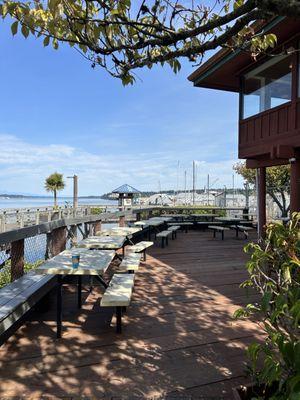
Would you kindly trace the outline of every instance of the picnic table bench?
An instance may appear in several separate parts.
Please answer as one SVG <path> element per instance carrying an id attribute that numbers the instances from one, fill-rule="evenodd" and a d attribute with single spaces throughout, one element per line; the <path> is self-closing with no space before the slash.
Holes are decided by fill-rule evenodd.
<path id="1" fill-rule="evenodd" d="M 214 226 L 219 226 L 220 224 L 220 223 L 215 221 L 211 222 L 207 221 L 198 221 L 195 223 L 197 227 L 199 227 L 203 230 L 207 229 L 209 225 L 211 226 L 216 225 Z"/>
<path id="2" fill-rule="evenodd" d="M 167 246 L 168 244 L 168 238 L 172 233 L 172 231 L 167 230 L 163 230 L 165 231 L 162 231 L 156 235 L 157 238 L 161 238 L 161 247 L 164 248 L 166 244 Z"/>
<path id="3" fill-rule="evenodd" d="M 173 226 L 181 226 L 179 227 L 184 228 L 185 233 L 189 232 L 188 231 L 188 228 L 194 225 L 194 223 L 190 222 L 169 222 L 167 223 L 168 227 Z"/>
<path id="4" fill-rule="evenodd" d="M 13 332 L 14 328 L 18 327 L 25 317 L 30 311 L 51 289 L 55 287 L 57 281 L 55 275 L 49 275 L 35 274 L 34 271 L 30 271 L 30 272 L 11 283 L 0 289 L 0 344 L 2 344 L 9 335 Z"/>
<path id="5" fill-rule="evenodd" d="M 142 241 L 132 246 L 128 246 L 126 249 L 126 253 L 131 253 L 129 252 L 138 253 L 143 253 L 143 260 L 146 261 L 146 250 L 153 245 L 153 242 L 151 241 Z"/>
<path id="6" fill-rule="evenodd" d="M 131 298 L 134 284 L 134 280 L 135 274 L 114 274 L 106 290 L 102 297 L 100 304 L 101 307 L 115 307 L 116 313 L 116 333 L 122 333 L 122 316 L 124 308 L 130 305 Z"/>
<path id="7" fill-rule="evenodd" d="M 246 240 L 248 237 L 248 232 L 253 229 L 253 228 L 249 226 L 239 225 L 231 225 L 230 228 L 236 231 L 236 235 L 237 239 L 239 236 L 239 232 L 242 232 L 244 235 Z"/>
<path id="8" fill-rule="evenodd" d="M 220 226 L 210 225 L 207 227 L 213 231 L 213 237 L 216 238 L 216 232 L 217 232 L 221 233 L 222 237 L 222 240 L 224 240 L 224 232 L 229 230 L 229 228 Z"/>
<path id="9" fill-rule="evenodd" d="M 141 253 L 132 253 L 134 252 L 127 254 L 122 261 L 118 269 L 119 272 L 126 272 L 133 273 L 137 271 L 139 267 L 141 260 Z"/>
<path id="10" fill-rule="evenodd" d="M 177 231 L 180 230 L 180 226 L 179 225 L 176 225 L 168 227 L 168 231 L 171 231 L 172 233 L 172 240 L 174 240 L 177 236 Z"/>

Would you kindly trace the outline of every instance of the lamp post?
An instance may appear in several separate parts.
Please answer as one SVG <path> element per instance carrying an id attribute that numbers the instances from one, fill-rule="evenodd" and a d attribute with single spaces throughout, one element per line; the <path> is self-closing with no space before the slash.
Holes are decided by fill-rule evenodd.
<path id="1" fill-rule="evenodd" d="M 73 209 L 75 212 L 78 206 L 78 176 L 76 175 L 72 176 L 68 176 L 67 178 L 69 179 L 73 179 Z"/>

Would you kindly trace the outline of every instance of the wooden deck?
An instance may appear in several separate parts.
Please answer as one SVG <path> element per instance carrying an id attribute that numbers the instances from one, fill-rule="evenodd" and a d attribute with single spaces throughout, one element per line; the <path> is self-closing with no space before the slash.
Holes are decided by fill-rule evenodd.
<path id="1" fill-rule="evenodd" d="M 212 233 L 196 232 L 178 233 L 177 239 L 164 249 L 153 247 L 147 260 L 137 274 L 133 301 L 124 320 L 124 332 L 118 336 L 110 325 L 111 315 L 110 309 L 99 309 L 100 289 L 95 289 L 91 294 L 85 293 L 86 300 L 82 310 L 77 310 L 75 292 L 69 287 L 65 288 L 64 303 L 64 337 L 58 341 L 55 337 L 55 303 L 47 313 L 34 312 L 30 321 L 21 327 L 0 350 L 0 397 L 23 396 L 27 398 L 39 398 L 43 395 L 51 398 L 62 397 L 118 398 L 133 399 L 137 398 L 174 399 L 232 399 L 232 387 L 244 382 L 245 347 L 255 338 L 259 338 L 257 326 L 250 322 L 232 321 L 232 314 L 237 307 L 248 302 L 249 298 L 238 286 L 247 275 L 244 266 L 246 257 L 242 250 L 245 240 L 235 240 L 233 232 L 226 233 L 224 241 L 212 239 Z"/>

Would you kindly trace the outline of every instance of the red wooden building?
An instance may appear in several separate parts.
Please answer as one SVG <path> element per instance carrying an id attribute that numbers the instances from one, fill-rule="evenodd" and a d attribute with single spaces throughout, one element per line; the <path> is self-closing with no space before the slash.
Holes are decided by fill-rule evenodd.
<path id="1" fill-rule="evenodd" d="M 266 167 L 291 163 L 291 211 L 300 211 L 300 98 L 299 59 L 300 23 L 299 19 L 279 17 L 268 22 L 258 21 L 256 25 L 257 32 L 274 33 L 277 37 L 277 46 L 272 52 L 272 56 L 260 56 L 255 61 L 249 52 L 241 50 L 233 51 L 229 49 L 223 49 L 218 52 L 192 74 L 188 78 L 193 82 L 194 86 L 235 92 L 240 93 L 239 122 L 239 158 L 246 159 L 248 168 L 257 168 L 259 188 L 259 223 L 260 231 L 266 220 Z"/>

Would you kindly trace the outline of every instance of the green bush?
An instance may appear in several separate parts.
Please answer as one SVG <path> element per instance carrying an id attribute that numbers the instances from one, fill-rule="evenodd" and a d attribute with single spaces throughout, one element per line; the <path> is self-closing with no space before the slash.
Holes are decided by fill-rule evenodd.
<path id="1" fill-rule="evenodd" d="M 265 241 L 259 244 L 250 243 L 246 246 L 245 251 L 251 254 L 251 258 L 247 265 L 249 277 L 241 286 L 253 288 L 260 294 L 260 302 L 253 304 L 249 304 L 244 308 L 237 310 L 234 317 L 254 317 L 261 323 L 266 335 L 266 340 L 262 343 L 254 343 L 249 346 L 248 353 L 251 362 L 250 367 L 250 372 L 255 383 L 266 388 L 276 387 L 272 400 L 293 400 L 300 399 L 300 278 L 300 237 L 299 228 L 300 214 L 294 214 L 291 221 L 285 226 L 281 224 L 270 224 L 267 228 Z"/>
<path id="2" fill-rule="evenodd" d="M 101 209 L 103 208 L 98 207 L 94 207 L 90 209 L 90 210 L 91 215 L 97 215 L 101 214 L 103 210 Z"/>
<path id="3" fill-rule="evenodd" d="M 6 285 L 11 282 L 11 263 L 9 259 L 5 264 L 0 270 L 0 288 L 5 286 Z M 44 260 L 40 260 L 34 263 L 25 263 L 24 266 L 24 273 L 26 273 L 33 269 L 37 268 L 43 261 Z"/>

